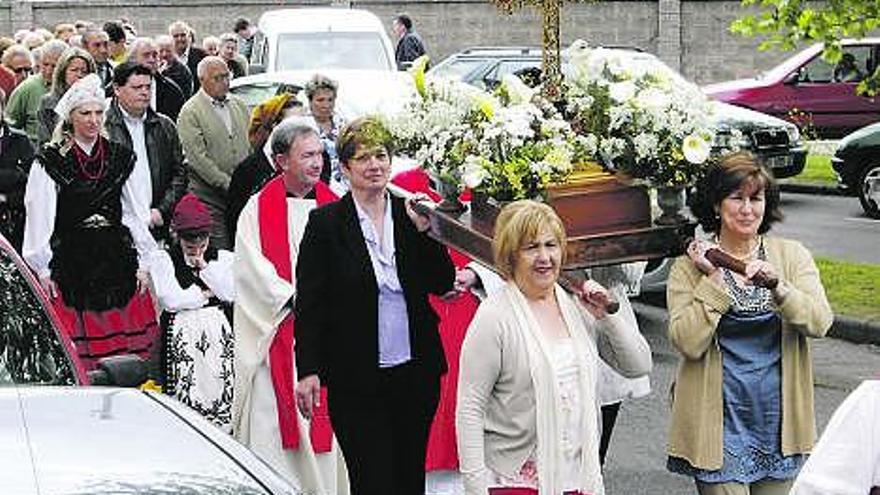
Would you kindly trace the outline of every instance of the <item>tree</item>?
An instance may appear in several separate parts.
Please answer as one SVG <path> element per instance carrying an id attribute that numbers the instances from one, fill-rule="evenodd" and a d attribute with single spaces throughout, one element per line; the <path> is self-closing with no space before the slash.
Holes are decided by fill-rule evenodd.
<path id="1" fill-rule="evenodd" d="M 804 0 L 742 0 L 742 5 L 749 7 L 758 6 L 760 13 L 747 15 L 735 21 L 731 26 L 732 32 L 747 36 L 762 35 L 766 38 L 758 45 L 760 50 L 775 49 L 790 50 L 805 41 L 823 42 L 825 46 L 823 57 L 831 63 L 837 63 L 842 55 L 840 41 L 844 38 L 863 38 L 880 26 L 880 0 L 828 0 L 824 2 L 808 2 Z M 857 90 L 861 93 L 875 95 L 880 87 L 880 63 L 871 76 L 860 83 Z"/>

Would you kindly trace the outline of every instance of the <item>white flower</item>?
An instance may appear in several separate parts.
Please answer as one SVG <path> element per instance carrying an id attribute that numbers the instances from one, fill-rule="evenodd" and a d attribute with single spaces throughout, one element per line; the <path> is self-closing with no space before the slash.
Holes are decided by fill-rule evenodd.
<path id="1" fill-rule="evenodd" d="M 614 83 L 609 86 L 609 94 L 612 99 L 619 103 L 627 102 L 634 97 L 637 88 L 632 81 L 622 81 L 624 82 Z"/>
<path id="2" fill-rule="evenodd" d="M 662 109 L 670 104 L 670 98 L 665 92 L 653 87 L 649 87 L 639 92 L 636 98 L 637 105 L 648 110 L 655 110 Z"/>
<path id="3" fill-rule="evenodd" d="M 635 150 L 638 159 L 642 160 L 656 157 L 657 153 L 657 149 L 659 141 L 655 134 L 640 133 L 633 138 L 633 143 Z"/>
<path id="4" fill-rule="evenodd" d="M 506 91 L 510 99 L 511 104 L 517 105 L 530 102 L 535 93 L 535 90 L 529 87 L 518 77 L 510 73 L 503 76 L 501 85 Z"/>
<path id="5" fill-rule="evenodd" d="M 484 159 L 471 155 L 466 157 L 462 169 L 462 179 L 466 187 L 473 189 L 477 188 L 489 175 L 483 165 Z"/>
<path id="6" fill-rule="evenodd" d="M 690 163 L 697 164 L 703 164 L 709 157 L 711 149 L 709 142 L 704 139 L 700 136 L 695 134 L 691 134 L 684 139 L 682 149 L 684 156 Z"/>

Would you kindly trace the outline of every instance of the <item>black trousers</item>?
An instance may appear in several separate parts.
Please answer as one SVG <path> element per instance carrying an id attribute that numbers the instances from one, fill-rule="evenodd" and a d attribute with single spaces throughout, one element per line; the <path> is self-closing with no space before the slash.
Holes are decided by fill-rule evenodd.
<path id="1" fill-rule="evenodd" d="M 428 436 L 439 399 L 439 376 L 427 377 L 411 364 L 405 364 L 382 371 L 382 378 L 378 389 L 367 392 L 330 386 L 328 390 L 328 404 L 331 421 L 347 465 L 352 495 L 423 495 L 425 488 L 425 461 Z"/>
<path id="2" fill-rule="evenodd" d="M 612 432 L 614 428 L 621 404 L 620 402 L 610 404 L 601 406 L 602 420 L 602 429 L 600 441 L 600 448 L 599 452 L 600 456 L 600 465 L 604 466 L 606 456 L 610 443 Z"/>

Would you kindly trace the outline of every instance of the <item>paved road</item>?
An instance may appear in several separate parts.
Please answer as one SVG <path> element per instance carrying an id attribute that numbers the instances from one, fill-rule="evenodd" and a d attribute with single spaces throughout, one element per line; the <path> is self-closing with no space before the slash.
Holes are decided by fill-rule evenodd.
<path id="1" fill-rule="evenodd" d="M 813 252 L 814 256 L 825 256 L 867 263 L 880 264 L 880 220 L 874 220 L 865 216 L 857 198 L 789 193 L 782 193 L 781 207 L 786 220 L 775 226 L 771 232 L 782 236 L 800 240 Z"/>
<path id="2" fill-rule="evenodd" d="M 608 495 L 692 495 L 696 493 L 689 479 L 665 471 L 665 442 L 668 419 L 668 391 L 675 372 L 678 356 L 665 337 L 666 311 L 660 308 L 638 305 L 640 324 L 653 349 L 655 367 L 652 376 L 653 393 L 647 397 L 625 402 L 613 438 L 606 471 L 606 485 Z M 816 411 L 820 432 L 836 407 L 861 380 L 870 377 L 880 376 L 880 349 L 865 345 L 857 345 L 834 339 L 814 340 L 814 367 L 816 375 Z"/>

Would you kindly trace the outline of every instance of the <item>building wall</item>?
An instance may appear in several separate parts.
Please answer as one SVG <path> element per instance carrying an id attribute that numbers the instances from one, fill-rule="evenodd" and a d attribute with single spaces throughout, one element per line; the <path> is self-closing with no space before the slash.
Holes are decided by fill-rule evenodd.
<path id="1" fill-rule="evenodd" d="M 649 1 L 627 0 L 605 0 L 593 3 L 564 3 L 560 39 L 565 46 L 580 37 L 594 44 L 637 46 L 658 55 L 690 79 L 703 83 L 750 76 L 783 60 L 788 55 L 777 52 L 760 53 L 755 50 L 759 40 L 735 36 L 728 31 L 730 21 L 745 12 L 738 0 L 661 0 Z M 15 30 L 35 26 L 51 27 L 56 23 L 81 19 L 101 22 L 123 16 L 132 20 L 141 35 L 162 34 L 170 22 L 176 19 L 186 19 L 196 30 L 198 37 L 228 31 L 236 17 L 245 16 L 255 21 L 263 11 L 283 7 L 278 1 L 249 0 L 0 0 L 0 32 L 10 34 Z M 394 13 L 406 12 L 412 17 L 435 61 L 466 47 L 480 45 L 540 45 L 541 19 L 538 11 L 532 6 L 512 15 L 501 14 L 491 3 L 477 0 L 333 0 L 334 4 L 370 10 L 390 25 Z M 330 5 L 326 0 L 297 0 L 284 7 Z"/>

